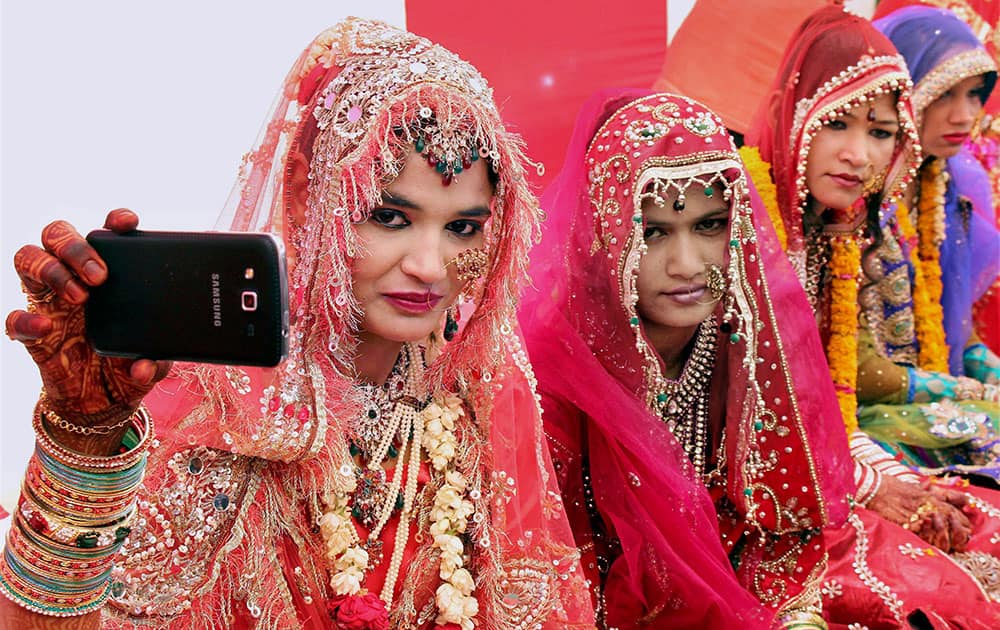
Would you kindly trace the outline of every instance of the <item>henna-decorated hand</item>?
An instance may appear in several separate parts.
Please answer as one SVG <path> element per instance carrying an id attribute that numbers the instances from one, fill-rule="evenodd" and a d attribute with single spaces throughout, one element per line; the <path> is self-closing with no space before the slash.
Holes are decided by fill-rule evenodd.
<path id="1" fill-rule="evenodd" d="M 66 420 L 81 426 L 111 425 L 133 412 L 156 382 L 169 373 L 170 362 L 105 357 L 97 354 L 85 337 L 83 305 L 88 297 L 87 287 L 100 285 L 107 279 L 107 267 L 97 253 L 71 225 L 64 221 L 54 221 L 42 230 L 42 247 L 26 244 L 15 253 L 14 264 L 28 298 L 28 309 L 11 311 L 6 320 L 6 332 L 10 338 L 22 342 L 37 365 L 52 409 Z M 54 431 L 54 436 L 69 447 L 92 453 L 117 447 L 121 433 L 83 439 L 76 435 Z M 119 232 L 134 230 L 138 224 L 138 216 L 129 210 L 119 209 L 108 214 L 104 227 Z"/>
<path id="2" fill-rule="evenodd" d="M 945 493 L 927 489 L 920 484 L 902 482 L 889 475 L 884 475 L 879 491 L 869 502 L 868 507 L 890 521 L 907 528 L 926 542 L 947 552 L 964 550 L 971 536 L 971 524 L 961 509 L 965 499 Z"/>

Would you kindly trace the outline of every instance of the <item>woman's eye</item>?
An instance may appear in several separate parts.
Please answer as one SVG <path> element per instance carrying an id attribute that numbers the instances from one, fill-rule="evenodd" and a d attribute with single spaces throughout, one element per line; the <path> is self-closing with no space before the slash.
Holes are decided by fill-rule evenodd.
<path id="1" fill-rule="evenodd" d="M 646 227 L 643 232 L 643 236 L 644 240 L 649 240 L 655 237 L 662 236 L 666 233 L 659 227 Z"/>
<path id="2" fill-rule="evenodd" d="M 728 226 L 728 218 L 716 218 L 712 219 L 709 219 L 699 222 L 697 226 L 697 229 L 700 233 L 713 235 L 718 233 Z"/>
<path id="3" fill-rule="evenodd" d="M 895 137 L 895 134 L 884 129 L 876 128 L 870 129 L 870 135 L 875 138 L 881 140 L 887 139 Z"/>
<path id="4" fill-rule="evenodd" d="M 447 229 L 457 235 L 465 237 L 470 237 L 482 231 L 483 227 L 482 223 L 476 221 L 466 220 L 461 220 L 457 221 L 453 221 L 447 225 Z"/>
<path id="5" fill-rule="evenodd" d="M 846 123 L 842 120 L 836 119 L 838 120 L 831 120 L 826 122 L 825 126 L 831 129 L 838 130 L 845 130 L 847 127 Z"/>
<path id="6" fill-rule="evenodd" d="M 403 212 L 397 210 L 382 208 L 371 211 L 371 219 L 375 222 L 385 227 L 398 229 L 406 226 L 411 223 Z"/>

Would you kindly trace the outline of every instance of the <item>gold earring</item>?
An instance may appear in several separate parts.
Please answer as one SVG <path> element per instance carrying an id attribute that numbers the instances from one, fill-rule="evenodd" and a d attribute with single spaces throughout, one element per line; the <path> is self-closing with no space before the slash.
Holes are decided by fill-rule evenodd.
<path id="1" fill-rule="evenodd" d="M 482 276 L 486 269 L 488 257 L 484 250 L 476 248 L 471 248 L 463 251 L 445 265 L 446 267 L 454 263 L 459 280 L 464 283 L 474 280 Z"/>

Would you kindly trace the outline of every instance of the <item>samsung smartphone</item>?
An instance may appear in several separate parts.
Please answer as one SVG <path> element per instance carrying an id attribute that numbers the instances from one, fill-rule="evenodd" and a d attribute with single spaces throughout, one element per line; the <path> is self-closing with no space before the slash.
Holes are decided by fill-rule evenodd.
<path id="1" fill-rule="evenodd" d="M 237 365 L 275 366 L 288 354 L 288 294 L 283 243 L 269 234 L 225 232 L 169 232 L 137 231 L 121 234 L 98 229 L 87 236 L 87 240 L 108 265 L 108 279 L 103 285 L 91 288 L 85 307 L 87 335 L 98 353 L 115 356 Z"/>

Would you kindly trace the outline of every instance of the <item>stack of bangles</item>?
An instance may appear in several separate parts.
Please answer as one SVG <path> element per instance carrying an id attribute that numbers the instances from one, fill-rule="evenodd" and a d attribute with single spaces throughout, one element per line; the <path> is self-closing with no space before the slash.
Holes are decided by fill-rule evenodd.
<path id="1" fill-rule="evenodd" d="M 867 507 L 868 503 L 877 495 L 881 487 L 883 474 L 868 465 L 856 461 L 854 474 L 856 491 L 855 498 L 855 504 L 863 507 Z"/>
<path id="2" fill-rule="evenodd" d="M 80 615 L 99 609 L 108 597 L 111 571 L 115 556 L 130 531 L 130 523 L 135 512 L 137 490 L 142 482 L 152 432 L 148 413 L 141 407 L 129 418 L 130 432 L 135 431 L 138 443 L 125 453 L 106 457 L 86 455 L 66 449 L 53 440 L 43 424 L 43 414 L 50 423 L 61 420 L 47 409 L 44 394 L 35 409 L 33 424 L 36 434 L 36 449 L 29 462 L 21 494 L 0 560 L 0 592 L 17 604 L 36 613 L 61 617 Z"/>

